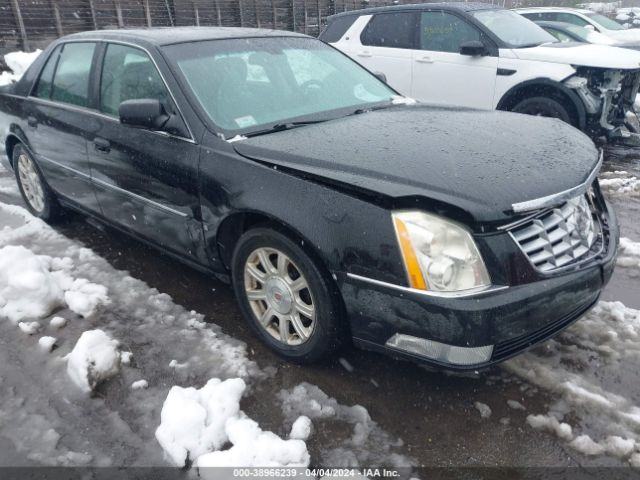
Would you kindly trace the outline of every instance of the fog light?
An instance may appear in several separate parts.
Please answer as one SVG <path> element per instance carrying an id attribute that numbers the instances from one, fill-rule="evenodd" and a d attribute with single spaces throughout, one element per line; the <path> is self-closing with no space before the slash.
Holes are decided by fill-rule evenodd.
<path id="1" fill-rule="evenodd" d="M 386 346 L 414 354 L 444 363 L 459 365 L 473 365 L 488 362 L 491 358 L 493 350 L 493 345 L 477 347 L 462 347 L 449 345 L 430 340 L 403 334 L 395 334 L 386 342 Z"/>

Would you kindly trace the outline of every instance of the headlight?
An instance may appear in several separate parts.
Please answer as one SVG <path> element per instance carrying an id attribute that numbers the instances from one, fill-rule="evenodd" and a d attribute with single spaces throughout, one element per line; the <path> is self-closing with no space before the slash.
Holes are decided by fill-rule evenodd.
<path id="1" fill-rule="evenodd" d="M 405 211 L 392 213 L 393 221 L 409 279 L 410 286 L 417 289 L 446 292 L 466 290 L 490 285 L 490 279 L 482 258 L 471 235 L 465 228 L 438 216 L 417 211 Z"/>

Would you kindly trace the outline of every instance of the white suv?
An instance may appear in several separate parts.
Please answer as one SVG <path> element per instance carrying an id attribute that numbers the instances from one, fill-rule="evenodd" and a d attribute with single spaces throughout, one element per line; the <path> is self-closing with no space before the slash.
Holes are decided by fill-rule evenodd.
<path id="1" fill-rule="evenodd" d="M 554 21 L 566 23 L 584 27 L 603 34 L 607 36 L 623 43 L 640 42 L 640 30 L 636 29 L 627 29 L 618 22 L 598 13 L 588 10 L 557 7 L 537 7 L 535 8 L 524 8 L 514 9 L 514 11 L 533 21 Z"/>
<path id="2" fill-rule="evenodd" d="M 535 115 L 559 118 L 596 137 L 605 136 L 609 139 L 629 135 L 625 125 L 628 112 L 632 110 L 640 79 L 640 52 L 608 46 L 560 42 L 534 23 L 511 11 L 484 4 L 450 3 L 384 7 L 342 13 L 331 17 L 320 38 L 341 50 L 375 73 L 383 73 L 389 84 L 401 93 L 424 102 L 487 109 L 500 109 Z"/>

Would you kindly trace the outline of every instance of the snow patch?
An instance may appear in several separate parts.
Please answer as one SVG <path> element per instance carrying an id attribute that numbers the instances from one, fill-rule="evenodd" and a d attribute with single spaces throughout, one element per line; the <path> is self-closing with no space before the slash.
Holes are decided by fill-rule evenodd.
<path id="1" fill-rule="evenodd" d="M 136 381 L 131 384 L 131 389 L 134 390 L 147 389 L 148 387 L 148 383 L 146 380 L 142 379 L 137 381 Z"/>
<path id="2" fill-rule="evenodd" d="M 37 50 L 30 53 L 21 51 L 8 53 L 4 57 L 5 62 L 12 72 L 0 72 L 0 86 L 9 84 L 18 81 L 31 64 L 40 54 L 42 50 Z"/>
<path id="3" fill-rule="evenodd" d="M 313 426 L 311 421 L 308 416 L 301 416 L 293 423 L 289 437 L 291 439 L 307 440 L 311 436 Z"/>
<path id="4" fill-rule="evenodd" d="M 351 468 L 360 466 L 373 467 L 380 466 L 409 467 L 415 464 L 413 460 L 393 451 L 403 446 L 402 440 L 393 438 L 372 420 L 366 408 L 360 405 L 347 406 L 339 404 L 337 400 L 329 396 L 316 386 L 304 382 L 289 390 L 281 390 L 278 396 L 282 403 L 282 410 L 287 420 L 293 424 L 303 415 L 318 424 L 324 421 L 339 421 L 352 425 L 352 430 L 347 438 L 322 438 L 323 429 L 321 424 L 317 429 L 317 441 L 335 446 L 324 451 L 321 459 L 314 459 L 317 464 L 338 467 Z"/>
<path id="5" fill-rule="evenodd" d="M 492 412 L 491 408 L 487 405 L 483 403 L 477 401 L 475 402 L 474 403 L 474 407 L 479 411 L 481 418 L 485 419 L 490 417 L 492 413 Z"/>
<path id="6" fill-rule="evenodd" d="M 72 267 L 71 260 L 35 254 L 30 250 L 22 246 L 9 245 L 0 248 L 0 317 L 5 317 L 14 323 L 27 319 L 44 318 L 57 308 L 67 306 L 74 312 L 84 316 L 92 315 L 99 305 L 108 304 L 107 290 L 104 286 L 93 284 L 85 279 L 74 279 L 67 273 Z"/>
<path id="7" fill-rule="evenodd" d="M 49 324 L 52 329 L 58 330 L 64 327 L 67 323 L 67 322 L 66 318 L 57 316 L 50 320 Z"/>
<path id="8" fill-rule="evenodd" d="M 620 240 L 619 250 L 617 260 L 617 265 L 623 267 L 636 268 L 640 268 L 640 242 L 635 242 L 623 236 Z"/>
<path id="9" fill-rule="evenodd" d="M 38 322 L 19 322 L 18 325 L 19 329 L 23 332 L 28 335 L 32 335 L 36 333 L 40 330 L 41 326 Z"/>
<path id="10" fill-rule="evenodd" d="M 41 350 L 47 353 L 51 352 L 56 343 L 57 339 L 54 337 L 48 336 L 44 336 L 39 339 L 38 344 Z"/>
<path id="11" fill-rule="evenodd" d="M 92 392 L 100 382 L 117 374 L 120 368 L 120 355 L 118 351 L 118 341 L 114 340 L 102 330 L 92 330 L 83 332 L 72 351 L 66 356 L 67 362 L 67 374 L 80 389 L 87 393 Z"/>
<path id="12" fill-rule="evenodd" d="M 526 410 L 526 407 L 521 403 L 515 400 L 507 400 L 507 403 L 510 408 L 517 410 Z"/>
<path id="13" fill-rule="evenodd" d="M 553 416 L 547 415 L 528 415 L 526 421 L 533 429 L 552 431 L 550 432 L 555 432 L 558 437 L 567 440 L 573 438 L 571 425 L 559 422 L 558 419 Z"/>
<path id="14" fill-rule="evenodd" d="M 572 326 L 553 339 L 538 347 L 505 363 L 504 368 L 554 395 L 556 399 L 550 406 L 547 415 L 529 415 L 526 422 L 533 427 L 555 432 L 559 437 L 570 441 L 576 436 L 570 446 L 588 455 L 604 454 L 621 458 L 629 459 L 640 442 L 640 409 L 631 389 L 619 386 L 637 384 L 637 366 L 640 359 L 640 311 L 625 307 L 621 302 L 599 302 L 593 309 Z M 570 426 L 561 420 L 569 414 L 575 419 L 580 431 L 573 432 Z"/>
<path id="15" fill-rule="evenodd" d="M 640 196 L 640 179 L 631 175 L 624 171 L 617 171 L 613 172 L 604 172 L 600 174 L 599 183 L 602 191 L 611 196 Z"/>
<path id="16" fill-rule="evenodd" d="M 199 467 L 226 466 L 308 466 L 310 459 L 305 442 L 298 440 L 283 440 L 273 433 L 262 431 L 256 422 L 248 418 L 240 409 L 240 400 L 246 388 L 245 382 L 240 377 L 223 381 L 215 378 L 208 381 L 206 385 L 200 389 L 173 386 L 164 403 L 161 414 L 161 423 L 156 432 L 156 437 L 170 461 L 177 466 L 182 467 L 192 462 Z M 221 450 L 229 441 L 232 445 L 230 449 Z"/>

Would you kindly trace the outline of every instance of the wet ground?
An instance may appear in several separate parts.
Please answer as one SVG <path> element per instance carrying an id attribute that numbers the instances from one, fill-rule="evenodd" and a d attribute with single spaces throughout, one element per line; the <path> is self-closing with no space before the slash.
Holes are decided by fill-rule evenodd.
<path id="1" fill-rule="evenodd" d="M 204 314 L 207 320 L 218 325 L 229 335 L 247 343 L 253 359 L 263 368 L 274 367 L 277 371 L 271 380 L 261 383 L 242 407 L 266 429 L 279 429 L 283 421 L 280 409 L 262 400 L 275 398 L 280 390 L 305 382 L 316 385 L 343 404 L 360 404 L 367 408 L 372 418 L 388 433 L 403 440 L 402 452 L 421 466 L 567 466 L 616 464 L 615 460 L 604 457 L 586 457 L 567 447 L 565 442 L 552 435 L 531 429 L 524 420 L 529 412 L 545 412 L 554 399 L 500 368 L 469 377 L 452 376 L 427 370 L 414 364 L 396 361 L 381 355 L 351 349 L 342 354 L 342 361 L 302 367 L 283 362 L 259 342 L 242 319 L 230 288 L 118 233 L 98 226 L 79 215 L 70 215 L 57 229 L 67 236 L 81 242 L 109 261 L 115 268 L 128 270 L 132 276 L 171 296 L 176 303 Z M 626 270 L 618 269 L 603 298 L 609 300 L 619 300 L 629 307 L 640 308 L 640 281 Z M 640 242 L 640 197 L 611 195 L 611 200 L 620 218 L 623 235 Z M 623 149 L 608 152 L 605 172 L 636 172 L 640 179 L 640 155 Z M 334 428 L 329 422 L 308 441 L 313 458 L 323 464 L 331 459 L 323 458 L 334 437 L 343 435 L 337 422 Z M 478 401 L 489 405 L 493 412 L 489 418 L 483 420 L 473 404 Z M 15 453 L 0 444 L 0 464 L 11 464 L 7 457 Z M 527 406 L 527 412 L 508 408 L 507 400 L 517 400 Z M 0 192 L 0 201 L 18 203 L 13 192 Z M 631 385 L 624 388 L 636 389 L 640 396 L 640 385 Z"/>

